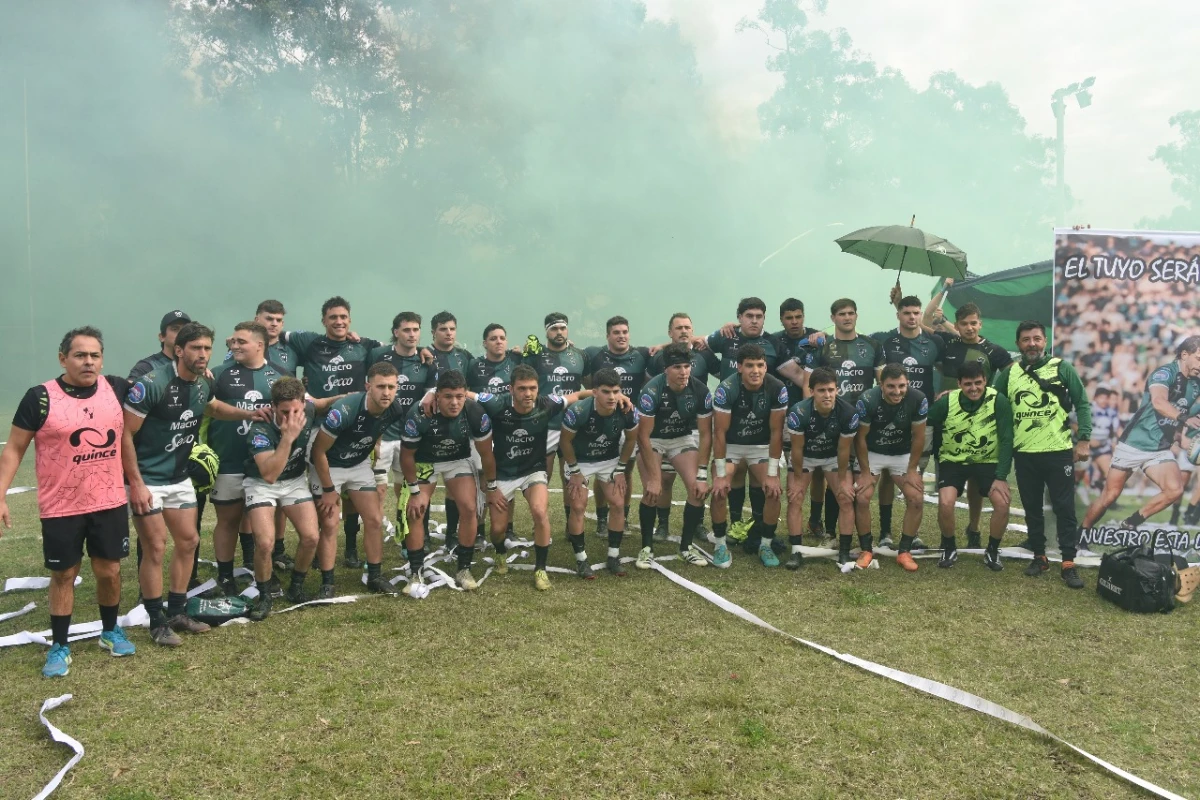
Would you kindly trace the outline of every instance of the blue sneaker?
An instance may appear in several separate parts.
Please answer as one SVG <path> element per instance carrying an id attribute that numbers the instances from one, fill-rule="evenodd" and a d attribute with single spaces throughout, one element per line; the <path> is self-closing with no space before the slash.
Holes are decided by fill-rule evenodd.
<path id="1" fill-rule="evenodd" d="M 109 651 L 115 657 L 120 657 L 132 655 L 136 652 L 135 646 L 126 636 L 122 627 L 118 625 L 111 631 L 103 632 L 99 639 L 99 646 Z"/>
<path id="2" fill-rule="evenodd" d="M 713 565 L 718 568 L 729 568 L 732 562 L 732 558 L 727 546 L 722 542 L 715 547 L 713 555 Z"/>
<path id="3" fill-rule="evenodd" d="M 69 666 L 72 660 L 68 646 L 55 644 L 49 651 L 42 671 L 43 677 L 62 677 L 69 674 Z"/>
<path id="4" fill-rule="evenodd" d="M 759 556 L 762 563 L 765 567 L 778 567 L 780 563 L 772 548 L 768 545 L 759 549 Z"/>

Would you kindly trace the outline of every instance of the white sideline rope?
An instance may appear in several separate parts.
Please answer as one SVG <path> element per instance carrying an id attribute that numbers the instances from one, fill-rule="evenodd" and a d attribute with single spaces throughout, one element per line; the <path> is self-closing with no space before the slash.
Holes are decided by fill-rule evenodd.
<path id="1" fill-rule="evenodd" d="M 831 657 L 925 693 L 1037 733 L 1067 747 L 1111 773 L 1162 798 L 1169 800 L 1186 800 L 1180 796 L 1143 779 L 1091 754 L 1048 731 L 1029 718 L 983 698 L 944 684 L 894 669 L 848 654 L 840 653 L 828 647 L 786 633 L 718 594 L 654 563 L 653 568 L 677 585 L 698 595 L 725 611 L 747 622 L 823 653 Z"/>
<path id="2" fill-rule="evenodd" d="M 35 796 L 34 800 L 43 800 L 56 790 L 68 771 L 76 765 L 84 755 L 84 748 L 79 741 L 65 733 L 48 721 L 45 714 L 72 699 L 73 695 L 68 693 L 54 698 L 49 698 L 44 701 L 39 712 L 40 721 L 47 729 L 53 741 L 66 745 L 73 750 L 74 754 L 47 785 Z"/>

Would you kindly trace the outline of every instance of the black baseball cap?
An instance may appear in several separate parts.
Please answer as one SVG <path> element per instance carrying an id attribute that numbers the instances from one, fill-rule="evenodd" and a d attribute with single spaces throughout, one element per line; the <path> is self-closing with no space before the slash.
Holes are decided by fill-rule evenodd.
<path id="1" fill-rule="evenodd" d="M 186 313 L 180 310 L 173 310 L 164 315 L 160 323 L 160 334 L 164 334 L 169 326 L 173 325 L 190 323 L 192 320 Z"/>

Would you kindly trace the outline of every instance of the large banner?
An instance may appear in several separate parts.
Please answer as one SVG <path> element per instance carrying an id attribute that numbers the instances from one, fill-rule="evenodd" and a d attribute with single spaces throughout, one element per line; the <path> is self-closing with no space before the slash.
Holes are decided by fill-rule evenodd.
<path id="1" fill-rule="evenodd" d="M 1086 469 L 1077 469 L 1077 505 L 1084 543 L 1109 547 L 1150 542 L 1182 552 L 1200 549 L 1200 489 L 1195 462 L 1200 460 L 1200 298 L 1200 233 L 1080 230 L 1057 229 L 1054 265 L 1055 307 L 1054 354 L 1073 364 L 1083 380 L 1091 405 L 1093 426 L 1091 457 Z"/>

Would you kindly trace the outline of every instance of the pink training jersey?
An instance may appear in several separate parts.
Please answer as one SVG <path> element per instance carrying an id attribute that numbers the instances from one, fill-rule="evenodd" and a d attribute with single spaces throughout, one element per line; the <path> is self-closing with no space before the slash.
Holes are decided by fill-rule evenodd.
<path id="1" fill-rule="evenodd" d="M 43 384 L 49 399 L 47 419 L 35 435 L 37 488 L 40 518 L 71 516 L 116 508 L 126 503 L 121 456 L 123 425 L 123 409 L 108 381 L 101 375 L 92 398 L 82 399 L 66 394 L 54 379 Z"/>

